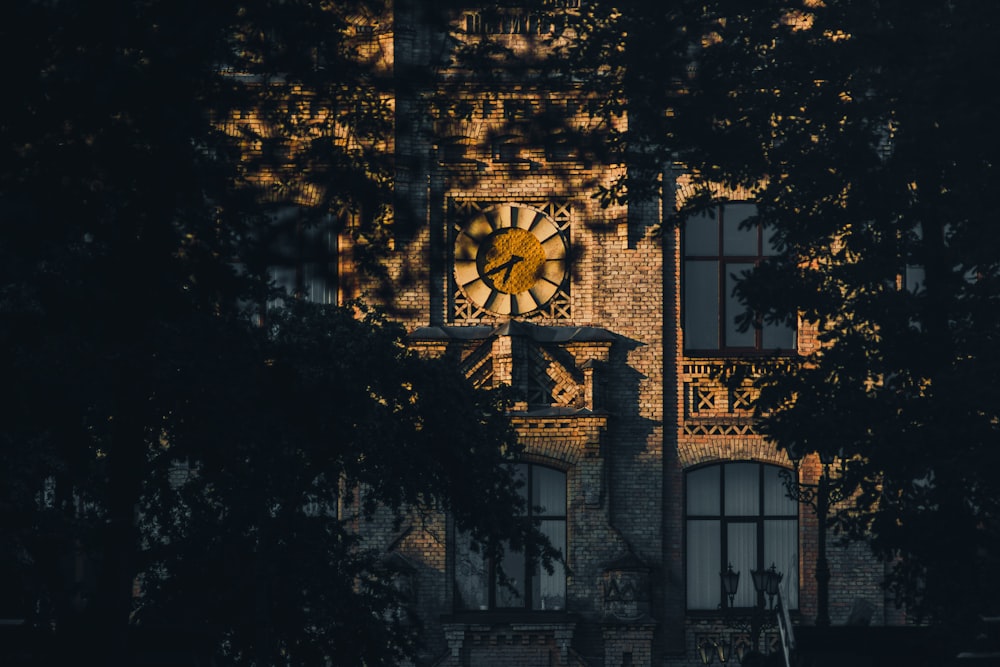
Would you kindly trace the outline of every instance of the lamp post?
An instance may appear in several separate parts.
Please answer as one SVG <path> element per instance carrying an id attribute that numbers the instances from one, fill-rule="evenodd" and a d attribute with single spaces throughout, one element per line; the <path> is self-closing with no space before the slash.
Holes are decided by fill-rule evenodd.
<path id="1" fill-rule="evenodd" d="M 799 481 L 799 467 L 804 454 L 794 442 L 785 447 L 794 468 L 794 475 L 783 470 L 784 481 L 788 495 L 799 503 L 808 505 L 813 509 L 817 518 L 817 554 L 815 574 L 817 585 L 817 616 L 815 622 L 817 626 L 826 627 L 830 625 L 829 606 L 829 583 L 831 575 L 826 555 L 827 522 L 831 504 L 839 502 L 847 496 L 847 490 L 842 477 L 832 477 L 830 469 L 835 460 L 842 459 L 826 451 L 818 453 L 822 467 L 820 476 L 816 484 L 807 484 Z"/>
<path id="2" fill-rule="evenodd" d="M 775 598 L 778 594 L 778 589 L 783 576 L 773 563 L 770 567 L 751 571 L 752 583 L 757 594 L 754 606 L 746 609 L 736 608 L 734 603 L 739 586 L 740 573 L 729 563 L 727 568 L 720 573 L 722 589 L 725 596 L 724 611 L 724 623 L 736 631 L 730 641 L 730 654 L 725 653 L 727 642 L 714 635 L 701 637 L 696 643 L 702 664 L 709 665 L 716 656 L 721 664 L 725 664 L 734 653 L 742 664 L 745 655 L 758 650 L 760 637 L 763 630 L 775 627 L 773 616 Z M 749 642 L 745 639 L 749 634 Z"/>

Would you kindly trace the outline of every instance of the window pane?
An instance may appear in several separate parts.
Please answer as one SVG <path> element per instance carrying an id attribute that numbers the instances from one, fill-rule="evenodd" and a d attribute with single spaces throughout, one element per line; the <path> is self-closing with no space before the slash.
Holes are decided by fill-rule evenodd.
<path id="1" fill-rule="evenodd" d="M 906 290 L 914 294 L 918 293 L 923 290 L 926 279 L 926 271 L 923 266 L 907 265 L 905 269 L 904 277 Z"/>
<path id="2" fill-rule="evenodd" d="M 329 280 L 335 276 L 328 264 L 317 262 L 303 263 L 303 277 L 305 296 L 312 302 L 323 304 L 335 304 L 335 297 L 334 280 Z"/>
<path id="3" fill-rule="evenodd" d="M 498 564 L 497 573 L 497 582 L 495 586 L 496 607 L 525 607 L 525 590 L 524 586 L 526 573 L 524 553 L 519 551 L 513 551 L 505 544 L 505 554 Z M 501 567 L 503 576 L 507 578 L 507 585 L 500 585 L 501 573 Z"/>
<path id="4" fill-rule="evenodd" d="M 685 256 L 718 256 L 719 252 L 718 237 L 718 223 L 715 215 L 716 211 L 714 210 L 692 216 L 686 223 L 684 240 Z"/>
<path id="5" fill-rule="evenodd" d="M 553 573 L 549 573 L 537 562 L 529 561 L 522 551 L 511 551 L 509 544 L 504 544 L 504 556 L 498 559 L 490 559 L 471 551 L 469 535 L 460 532 L 454 539 L 456 608 L 464 610 L 509 609 L 525 609 L 530 600 L 533 609 L 566 609 L 566 573 L 563 563 L 553 563 Z M 561 471 L 528 464 L 512 464 L 510 469 L 515 480 L 528 483 L 520 486 L 519 493 L 532 505 L 543 505 L 546 509 L 540 513 L 539 529 L 560 553 L 567 554 L 566 501 L 566 474 Z"/>
<path id="6" fill-rule="evenodd" d="M 775 349 L 790 350 L 795 348 L 796 332 L 795 327 L 784 324 L 764 324 L 762 329 L 762 347 L 765 349 Z"/>
<path id="7" fill-rule="evenodd" d="M 279 288 L 284 290 L 289 296 L 294 295 L 296 288 L 296 269 L 292 266 L 272 266 L 268 268 L 268 276 L 275 284 Z"/>
<path id="8" fill-rule="evenodd" d="M 684 288 L 685 297 L 684 344 L 687 349 L 717 349 L 719 345 L 718 339 L 719 325 L 719 263 L 715 261 L 685 261 Z"/>
<path id="9" fill-rule="evenodd" d="M 796 501 L 788 497 L 783 474 L 784 470 L 775 466 L 764 466 L 764 514 L 770 516 L 780 515 L 787 516 L 797 516 L 798 506 Z"/>
<path id="10" fill-rule="evenodd" d="M 762 254 L 765 256 L 774 256 L 780 254 L 775 236 L 775 229 L 772 227 L 764 227 L 762 230 Z"/>
<path id="11" fill-rule="evenodd" d="M 301 228 L 301 256 L 308 260 L 329 262 L 334 260 L 336 247 L 335 234 L 332 230 L 334 225 L 332 218 L 303 224 Z"/>
<path id="12" fill-rule="evenodd" d="M 751 571 L 757 569 L 757 523 L 728 523 L 727 528 L 727 560 L 740 575 L 739 584 L 733 606 L 740 607 L 749 607 L 755 604 L 756 593 L 753 585 Z"/>
<path id="13" fill-rule="evenodd" d="M 486 610 L 488 606 L 488 571 L 486 559 L 482 553 L 475 553 L 470 549 L 471 540 L 468 533 L 463 532 L 456 534 L 455 562 L 456 604 L 460 609 L 471 610 Z"/>
<path id="14" fill-rule="evenodd" d="M 726 277 L 725 341 L 727 347 L 755 347 L 755 329 L 751 326 L 744 332 L 737 331 L 736 316 L 745 312 L 745 306 L 734 294 L 735 285 L 742 279 L 742 273 L 753 269 L 753 263 L 729 263 L 725 265 Z"/>
<path id="15" fill-rule="evenodd" d="M 553 566 L 553 571 L 550 575 L 544 568 L 537 564 L 533 578 L 532 603 L 534 609 L 547 610 L 561 610 L 565 608 L 566 584 L 565 573 L 563 563 L 555 562 Z M 566 526 L 563 520 L 548 520 L 541 523 L 540 530 L 559 551 L 565 556 L 566 552 Z"/>
<path id="16" fill-rule="evenodd" d="M 720 515 L 720 490 L 719 486 L 720 466 L 713 465 L 688 472 L 686 476 L 687 492 L 687 515 Z"/>
<path id="17" fill-rule="evenodd" d="M 518 486 L 518 492 L 521 498 L 525 499 L 526 509 L 530 504 L 528 482 L 528 464 L 515 464 L 512 466 L 514 479 Z"/>
<path id="18" fill-rule="evenodd" d="M 727 204 L 723 210 L 723 253 L 728 256 L 758 256 L 758 227 L 755 225 L 749 228 L 741 229 L 741 223 L 748 218 L 756 214 L 756 207 L 751 204 Z"/>
<path id="19" fill-rule="evenodd" d="M 737 463 L 725 465 L 725 515 L 730 516 L 758 516 L 760 512 L 759 507 L 759 464 L 751 463 Z"/>
<path id="20" fill-rule="evenodd" d="M 560 471 L 535 465 L 532 470 L 532 503 L 542 508 L 540 515 L 552 515 L 563 516 L 566 512 L 566 474 Z"/>
<path id="21" fill-rule="evenodd" d="M 720 541 L 720 520 L 688 520 L 687 525 L 687 542 L 686 546 L 687 566 L 687 606 L 691 609 L 718 609 L 721 599 L 720 573 L 722 568 L 720 561 L 721 546 Z"/>
<path id="22" fill-rule="evenodd" d="M 764 562 L 768 568 L 773 563 L 778 571 L 782 573 L 781 591 L 790 609 L 798 609 L 798 559 L 797 536 L 797 520 L 785 519 L 787 520 L 764 520 Z"/>

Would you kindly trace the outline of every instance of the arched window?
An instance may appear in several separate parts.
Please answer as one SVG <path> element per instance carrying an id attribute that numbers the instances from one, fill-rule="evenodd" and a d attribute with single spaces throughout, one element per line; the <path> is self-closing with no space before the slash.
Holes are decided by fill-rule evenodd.
<path id="1" fill-rule="evenodd" d="M 724 603 L 719 574 L 730 564 L 741 575 L 734 607 L 752 607 L 755 603 L 755 593 L 750 572 L 773 565 L 783 574 L 782 593 L 789 608 L 798 607 L 798 504 L 787 496 L 780 467 L 752 462 L 734 462 L 700 467 L 686 472 L 686 539 L 687 607 L 693 610 L 716 610 Z"/>
<path id="2" fill-rule="evenodd" d="M 458 532 L 455 543 L 455 601 L 457 610 L 519 609 L 524 610 L 565 610 L 566 582 L 564 569 L 560 563 L 555 563 L 551 574 L 523 553 L 506 548 L 502 562 L 496 562 L 471 548 L 469 535 Z M 565 557 L 566 551 L 566 474 L 558 470 L 534 464 L 519 464 L 515 466 L 515 475 L 524 482 L 521 491 L 529 508 L 524 520 L 528 522 L 538 521 L 540 530 Z M 497 574 L 500 567 L 511 580 L 511 587 L 500 585 Z"/>

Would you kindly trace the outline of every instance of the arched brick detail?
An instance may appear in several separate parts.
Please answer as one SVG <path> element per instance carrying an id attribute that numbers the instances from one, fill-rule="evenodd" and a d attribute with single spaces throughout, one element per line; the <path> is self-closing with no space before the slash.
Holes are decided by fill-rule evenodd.
<path id="1" fill-rule="evenodd" d="M 752 200 L 756 192 L 763 184 L 755 188 L 742 186 L 735 188 L 728 188 L 719 183 L 709 183 L 708 186 L 714 197 L 728 199 L 733 201 Z M 684 174 L 677 178 L 675 196 L 675 208 L 681 208 L 687 200 L 695 194 L 696 190 L 695 178 L 690 174 Z"/>
<path id="2" fill-rule="evenodd" d="M 681 439 L 678 443 L 678 453 L 680 466 L 684 469 L 711 462 L 746 460 L 772 464 L 784 467 L 790 467 L 791 463 L 784 451 L 778 451 L 772 444 L 761 437 L 747 437 L 745 438 L 699 438 Z"/>
<path id="3" fill-rule="evenodd" d="M 558 418 L 514 417 L 513 421 L 520 442 L 526 447 L 522 459 L 566 469 L 576 465 L 585 455 L 587 449 L 598 449 L 603 434 L 606 428 L 606 417 L 602 415 L 589 415 Z"/>
<path id="4" fill-rule="evenodd" d="M 566 456 L 567 448 L 557 447 L 544 449 L 531 447 L 525 449 L 519 460 L 530 463 L 534 463 L 561 470 L 566 472 L 578 462 L 579 457 Z"/>

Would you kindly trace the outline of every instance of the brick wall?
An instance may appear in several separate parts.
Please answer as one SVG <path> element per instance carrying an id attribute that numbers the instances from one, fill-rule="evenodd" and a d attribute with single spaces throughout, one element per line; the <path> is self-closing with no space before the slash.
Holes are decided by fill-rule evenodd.
<path id="1" fill-rule="evenodd" d="M 540 414 L 523 401 L 513 419 L 528 460 L 566 470 L 568 507 L 567 606 L 572 619 L 556 629 L 539 620 L 476 624 L 475 616 L 453 619 L 448 517 L 434 513 L 417 517 L 395 532 L 383 517 L 366 527 L 374 546 L 404 555 L 415 571 L 416 610 L 427 624 L 425 662 L 444 665 L 698 665 L 697 637 L 724 631 L 719 619 L 685 612 L 683 471 L 710 462 L 748 460 L 789 467 L 788 459 L 755 431 L 751 415 L 754 395 L 750 386 L 726 387 L 713 377 L 718 359 L 685 357 L 682 350 L 678 232 L 652 233 L 662 216 L 690 193 L 690 182 L 672 171 L 664 172 L 665 200 L 602 208 L 591 196 L 597 187 L 623 175 L 625 166 L 582 159 L 550 161 L 542 143 L 517 135 L 498 144 L 494 139 L 516 127 L 516 114 L 542 110 L 587 124 L 583 101 L 572 90 L 548 91 L 525 81 L 487 87 L 451 82 L 451 106 L 443 105 L 427 90 L 414 90 L 397 100 L 397 233 L 385 280 L 371 280 L 361 286 L 366 299 L 391 306 L 390 312 L 408 327 L 498 327 L 509 318 L 457 307 L 451 265 L 454 230 L 476 209 L 502 203 L 543 207 L 569 226 L 571 275 L 561 307 L 519 318 L 535 325 L 560 328 L 594 327 L 611 333 L 614 342 L 597 346 L 566 343 L 532 357 L 531 363 L 552 363 L 548 377 L 570 396 L 559 407 L 581 409 L 577 414 Z M 859 544 L 840 548 L 830 536 L 831 612 L 834 623 L 844 622 L 860 600 L 871 606 L 874 623 L 899 620 L 886 606 L 877 584 L 883 572 Z M 453 356 L 477 383 L 516 382 L 518 363 L 529 363 L 515 349 L 513 339 L 421 340 L 418 346 L 423 354 Z M 630 625 L 607 618 L 607 567 L 625 556 L 649 569 L 643 584 L 650 613 L 641 622 Z M 815 617 L 815 516 L 805 507 L 800 514 L 800 619 Z M 427 67 L 433 42 L 410 29 L 396 37 L 395 67 Z M 799 331 L 798 344 L 803 352 L 816 346 L 814 331 Z M 815 479 L 816 467 L 806 462 L 803 480 Z M 753 193 L 726 192 L 737 200 Z M 460 137 L 461 148 L 448 147 Z"/>

